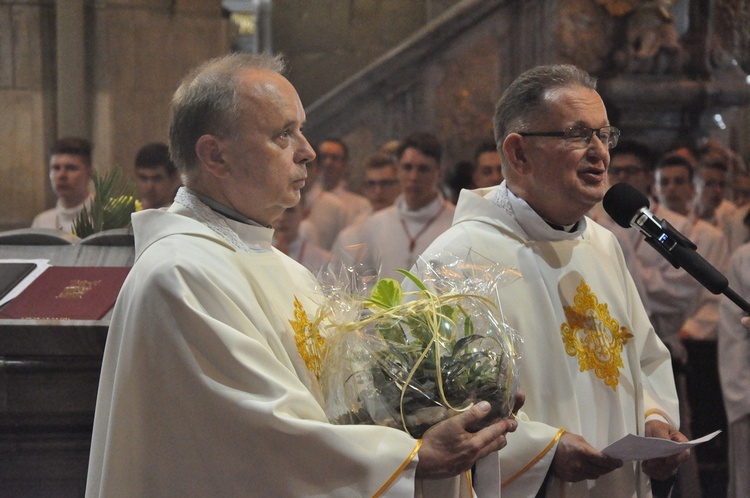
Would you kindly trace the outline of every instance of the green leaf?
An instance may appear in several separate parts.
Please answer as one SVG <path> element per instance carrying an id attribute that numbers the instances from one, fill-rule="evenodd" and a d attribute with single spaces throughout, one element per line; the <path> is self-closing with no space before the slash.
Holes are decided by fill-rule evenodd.
<path id="1" fill-rule="evenodd" d="M 90 208 L 84 208 L 78 216 L 73 225 L 73 233 L 82 239 L 100 231 L 116 228 L 124 228 L 130 225 L 130 215 L 136 210 L 135 197 L 135 188 L 131 181 L 123 176 L 122 171 L 118 169 L 113 169 L 103 176 L 94 173 L 92 176 L 95 192 Z"/>
<path id="2" fill-rule="evenodd" d="M 464 322 L 464 336 L 467 337 L 472 335 L 474 330 L 472 319 L 470 315 L 465 315 Z"/>
<path id="3" fill-rule="evenodd" d="M 422 283 L 420 279 L 408 271 L 401 269 L 400 269 L 395 270 L 399 273 L 400 273 L 412 281 L 419 289 L 423 291 L 427 291 L 427 290 L 426 286 Z"/>
<path id="4" fill-rule="evenodd" d="M 405 334 L 401 327 L 396 323 L 381 323 L 383 324 L 378 324 L 377 329 L 378 332 L 382 338 L 389 342 L 393 342 L 402 344 L 406 344 L 408 342 Z"/>
<path id="5" fill-rule="evenodd" d="M 380 307 L 388 309 L 392 308 L 401 304 L 403 299 L 403 292 L 400 283 L 394 279 L 386 278 L 379 281 L 373 289 L 370 297 L 367 301 Z"/>
<path id="6" fill-rule="evenodd" d="M 427 322 L 422 319 L 411 319 L 409 322 L 410 333 L 423 349 L 434 337 L 433 331 L 432 331 Z"/>

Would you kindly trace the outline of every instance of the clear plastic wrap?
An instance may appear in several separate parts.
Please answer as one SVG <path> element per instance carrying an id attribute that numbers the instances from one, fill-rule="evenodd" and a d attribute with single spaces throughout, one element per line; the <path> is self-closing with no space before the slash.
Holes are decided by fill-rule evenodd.
<path id="1" fill-rule="evenodd" d="M 319 276 L 326 298 L 318 318 L 325 342 L 319 374 L 327 415 L 333 424 L 377 424 L 401 429 L 419 439 L 429 427 L 470 407 L 481 400 L 488 400 L 492 407 L 487 423 L 510 415 L 518 387 L 518 366 L 521 342 L 517 333 L 505 323 L 502 312 L 497 303 L 497 288 L 520 277 L 517 271 L 487 264 L 481 265 L 446 253 L 427 261 L 420 260 L 413 273 L 405 272 L 404 288 L 395 279 L 376 280 L 370 274 L 361 279 L 354 267 L 341 264 L 329 268 Z"/>

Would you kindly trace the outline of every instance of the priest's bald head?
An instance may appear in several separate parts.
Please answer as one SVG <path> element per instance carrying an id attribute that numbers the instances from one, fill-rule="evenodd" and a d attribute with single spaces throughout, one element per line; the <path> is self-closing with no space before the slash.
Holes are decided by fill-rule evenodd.
<path id="1" fill-rule="evenodd" d="M 206 63 L 188 75 L 177 90 L 171 102 L 170 145 L 171 155 L 187 187 L 218 202 L 259 223 L 268 225 L 286 209 L 297 203 L 307 175 L 305 163 L 315 157 L 315 153 L 302 132 L 305 121 L 305 113 L 296 90 L 281 74 L 285 66 L 280 58 L 243 54 L 232 54 Z"/>

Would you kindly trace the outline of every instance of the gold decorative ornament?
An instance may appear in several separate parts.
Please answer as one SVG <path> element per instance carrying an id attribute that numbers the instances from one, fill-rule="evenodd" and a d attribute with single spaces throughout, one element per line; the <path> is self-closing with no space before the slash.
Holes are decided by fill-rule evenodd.
<path id="1" fill-rule="evenodd" d="M 257 22 L 255 14 L 251 12 L 235 12 L 230 15 L 231 21 L 237 26 L 239 34 L 242 36 L 251 36 L 255 34 Z"/>
<path id="2" fill-rule="evenodd" d="M 325 343 L 325 339 L 320 333 L 317 324 L 310 321 L 301 303 L 295 295 L 294 304 L 294 320 L 288 320 L 295 333 L 295 341 L 297 348 L 305 363 L 308 369 L 317 376 L 319 376 L 321 367 Z"/>
<path id="3" fill-rule="evenodd" d="M 100 280 L 91 281 L 85 280 L 76 280 L 78 279 L 70 281 L 60 294 L 56 296 L 56 299 L 81 299 L 96 286 L 103 282 Z"/>
<path id="4" fill-rule="evenodd" d="M 563 306 L 567 322 L 562 324 L 561 329 L 562 337 L 567 354 L 578 358 L 580 372 L 594 370 L 597 377 L 604 380 L 605 385 L 609 386 L 616 392 L 619 381 L 619 369 L 623 367 L 621 355 L 624 346 L 633 335 L 629 333 L 626 327 L 620 326 L 618 320 L 610 316 L 607 303 L 599 303 L 597 297 L 585 283 L 582 279 L 573 302 L 574 306 Z"/>

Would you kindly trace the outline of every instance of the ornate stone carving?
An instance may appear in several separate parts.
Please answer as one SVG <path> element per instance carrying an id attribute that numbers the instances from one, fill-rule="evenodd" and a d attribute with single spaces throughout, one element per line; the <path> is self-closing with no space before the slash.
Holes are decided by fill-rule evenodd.
<path id="1" fill-rule="evenodd" d="M 607 64 L 607 59 L 614 46 L 612 33 L 616 21 L 603 9 L 590 0 L 565 0 L 560 6 L 556 37 L 558 41 L 558 54 L 560 62 L 572 64 L 591 73 L 597 74 L 604 71 Z"/>
<path id="2" fill-rule="evenodd" d="M 681 72 L 686 58 L 686 54 L 678 39 L 678 35 L 671 15 L 668 9 L 676 0 L 662 0 L 658 1 L 649 1 L 629 2 L 635 4 L 625 17 L 625 40 L 624 47 L 616 52 L 614 56 L 616 67 L 625 73 L 667 74 Z"/>
<path id="3" fill-rule="evenodd" d="M 718 0 L 717 5 L 717 23 L 716 32 L 720 44 L 729 57 L 737 62 L 745 73 L 750 73 L 750 0 Z"/>

